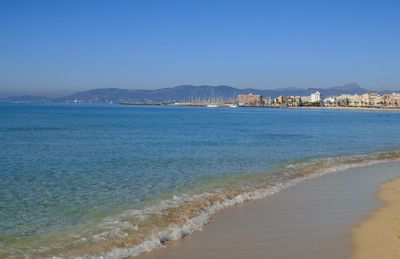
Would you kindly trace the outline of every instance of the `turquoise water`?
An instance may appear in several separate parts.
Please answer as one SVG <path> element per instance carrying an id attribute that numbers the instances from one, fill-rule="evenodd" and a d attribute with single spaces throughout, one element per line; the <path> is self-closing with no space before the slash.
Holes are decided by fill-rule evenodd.
<path id="1" fill-rule="evenodd" d="M 6 244 L 15 243 L 25 238 L 60 232 L 93 224 L 110 215 L 115 215 L 126 210 L 143 208 L 172 195 L 190 191 L 202 183 L 216 181 L 225 176 L 267 172 L 273 173 L 280 165 L 311 158 L 367 154 L 382 150 L 397 148 L 400 144 L 400 113 L 380 111 L 306 110 L 294 109 L 176 107 L 170 106 L 69 105 L 53 104 L 17 104 L 1 103 L 0 111 L 0 249 L 6 250 Z"/>

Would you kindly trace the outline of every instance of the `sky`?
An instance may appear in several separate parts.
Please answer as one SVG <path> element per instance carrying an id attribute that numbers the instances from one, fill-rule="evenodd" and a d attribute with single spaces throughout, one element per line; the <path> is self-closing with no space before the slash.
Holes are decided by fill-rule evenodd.
<path id="1" fill-rule="evenodd" d="M 331 1 L 289 0 L 264 1 L 248 0 L 188 0 L 184 1 L 168 0 L 47 0 L 0 0 L 0 95 L 27 94 L 55 96 L 95 88 L 113 87 L 133 89 L 156 89 L 184 84 L 203 85 L 229 85 L 240 88 L 271 89 L 285 87 L 331 87 L 355 81 L 367 89 L 400 89 L 400 0 Z"/>

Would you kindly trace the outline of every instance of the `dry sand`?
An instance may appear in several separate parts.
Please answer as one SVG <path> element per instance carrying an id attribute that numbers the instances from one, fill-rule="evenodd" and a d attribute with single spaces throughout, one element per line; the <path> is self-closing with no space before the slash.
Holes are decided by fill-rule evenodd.
<path id="1" fill-rule="evenodd" d="M 378 196 L 381 201 L 384 202 L 384 206 L 379 209 L 375 212 L 365 221 L 358 227 L 354 229 L 354 237 L 355 249 L 353 258 L 358 259 L 370 259 L 383 258 L 387 259 L 396 258 L 400 258 L 400 178 L 385 184 L 381 188 Z"/>
<path id="2" fill-rule="evenodd" d="M 140 256 L 139 258 L 194 258 L 275 258 L 350 258 L 354 251 L 352 230 L 365 218 L 372 213 L 382 205 L 375 197 L 380 185 L 400 177 L 400 162 L 389 162 L 376 165 L 350 169 L 305 181 L 274 195 L 261 200 L 250 202 L 241 206 L 225 210 L 213 216 L 210 223 L 205 226 L 203 231 L 197 232 L 181 240 L 168 242 L 165 247 Z M 379 256 L 369 258 L 388 258 Z"/>

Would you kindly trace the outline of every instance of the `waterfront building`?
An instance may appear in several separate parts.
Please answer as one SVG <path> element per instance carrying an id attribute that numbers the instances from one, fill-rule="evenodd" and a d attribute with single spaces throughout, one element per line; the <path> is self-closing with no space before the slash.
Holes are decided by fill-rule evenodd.
<path id="1" fill-rule="evenodd" d="M 291 105 L 289 106 L 301 106 L 301 96 L 290 96 L 291 98 Z"/>
<path id="2" fill-rule="evenodd" d="M 342 95 L 335 97 L 336 103 L 335 107 L 336 106 L 342 106 L 357 107 L 361 107 L 363 103 L 363 98 L 361 95 L 355 94 L 354 95 L 348 94 L 342 94 Z"/>
<path id="3" fill-rule="evenodd" d="M 266 96 L 268 97 L 263 97 L 263 102 L 264 106 L 271 106 L 272 104 L 272 100 L 270 96 Z"/>
<path id="4" fill-rule="evenodd" d="M 271 100 L 271 97 L 264 98 L 260 95 L 255 95 L 251 94 L 247 95 L 239 95 L 238 98 L 240 106 L 265 106 L 286 107 L 313 106 L 318 106 L 322 105 L 328 107 L 365 107 L 386 108 L 384 107 L 393 108 L 400 108 L 400 93 L 387 94 L 381 95 L 377 93 L 353 94 L 342 94 L 338 96 L 331 96 L 321 99 L 321 95 L 318 91 L 308 96 L 279 96 Z"/>
<path id="5" fill-rule="evenodd" d="M 381 95 L 377 93 L 366 93 L 361 95 L 355 94 L 354 95 L 348 94 L 343 94 L 339 96 L 333 97 L 326 97 L 323 101 L 324 106 L 333 106 L 354 107 L 374 107 L 379 108 L 383 107 L 396 108 L 400 108 L 400 94 L 398 93 L 389 94 Z"/>
<path id="6" fill-rule="evenodd" d="M 382 96 L 376 93 L 366 93 L 362 95 L 361 96 L 361 106 L 366 107 L 381 107 L 384 105 L 384 101 Z"/>
<path id="7" fill-rule="evenodd" d="M 262 95 L 248 94 L 244 95 L 238 95 L 238 100 L 239 106 L 261 106 L 263 103 L 263 99 Z"/>
<path id="8" fill-rule="evenodd" d="M 391 108 L 399 108 L 400 106 L 400 93 L 394 93 L 392 94 L 386 94 L 382 96 L 384 104 L 384 106 Z"/>
<path id="9" fill-rule="evenodd" d="M 301 96 L 301 102 L 303 103 L 307 103 L 311 102 L 311 96 Z"/>
<path id="10" fill-rule="evenodd" d="M 285 97 L 283 96 L 280 96 L 276 97 L 273 101 L 274 106 L 284 106 L 285 104 Z"/>
<path id="11" fill-rule="evenodd" d="M 311 94 L 310 97 L 312 103 L 320 102 L 321 100 L 321 95 L 319 91 L 315 91 L 317 92 Z"/>
<path id="12" fill-rule="evenodd" d="M 301 97 L 299 96 L 278 96 L 278 97 L 274 99 L 274 106 L 281 107 L 296 107 L 301 105 Z"/>
<path id="13" fill-rule="evenodd" d="M 337 106 L 337 104 L 336 97 L 326 97 L 328 98 L 324 98 L 323 101 L 323 105 L 328 107 L 332 107 Z"/>
<path id="14" fill-rule="evenodd" d="M 348 99 L 347 106 L 356 107 L 362 106 L 362 98 L 364 97 L 357 95 L 359 94 L 354 94 L 356 95 L 346 95 L 348 96 L 347 99 Z"/>

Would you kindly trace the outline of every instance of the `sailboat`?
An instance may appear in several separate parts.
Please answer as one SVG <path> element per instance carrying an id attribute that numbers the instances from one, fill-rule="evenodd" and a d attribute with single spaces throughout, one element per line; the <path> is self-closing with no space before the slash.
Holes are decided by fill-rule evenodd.
<path id="1" fill-rule="evenodd" d="M 212 108 L 216 108 L 220 106 L 216 104 L 215 104 L 208 104 L 207 107 Z"/>
<path id="2" fill-rule="evenodd" d="M 216 101 L 214 97 L 213 90 L 213 88 L 211 88 L 211 97 L 209 99 L 209 104 L 207 104 L 207 107 L 211 108 L 215 108 L 219 107 L 219 106 Z"/>

